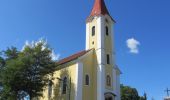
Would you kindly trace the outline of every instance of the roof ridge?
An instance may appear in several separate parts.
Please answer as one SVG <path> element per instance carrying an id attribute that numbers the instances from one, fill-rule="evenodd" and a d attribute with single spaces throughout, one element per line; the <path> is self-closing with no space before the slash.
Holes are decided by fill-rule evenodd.
<path id="1" fill-rule="evenodd" d="M 62 59 L 57 62 L 58 65 L 61 65 L 76 59 L 82 56 L 92 50 L 93 49 L 88 49 L 90 50 L 83 50 L 71 55 L 71 56 L 66 57 Z"/>

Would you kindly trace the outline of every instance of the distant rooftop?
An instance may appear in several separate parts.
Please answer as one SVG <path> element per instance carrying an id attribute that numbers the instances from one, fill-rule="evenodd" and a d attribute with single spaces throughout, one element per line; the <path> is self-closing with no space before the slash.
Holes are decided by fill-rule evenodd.
<path id="1" fill-rule="evenodd" d="M 170 97 L 165 97 L 164 100 L 170 100 Z"/>

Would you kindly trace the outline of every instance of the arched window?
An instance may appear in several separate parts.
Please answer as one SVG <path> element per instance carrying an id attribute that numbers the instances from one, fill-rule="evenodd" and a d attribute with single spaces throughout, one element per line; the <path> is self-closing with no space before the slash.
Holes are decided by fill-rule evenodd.
<path id="1" fill-rule="evenodd" d="M 92 29 L 92 36 L 96 35 L 95 34 L 95 26 L 93 26 Z"/>
<path id="2" fill-rule="evenodd" d="M 89 80 L 90 82 L 89 76 L 90 75 L 85 75 L 85 85 L 89 85 Z"/>
<path id="3" fill-rule="evenodd" d="M 64 77 L 63 81 L 63 85 L 62 92 L 64 94 L 66 94 L 67 84 L 67 77 Z"/>
<path id="4" fill-rule="evenodd" d="M 48 97 L 50 100 L 52 93 L 52 81 L 50 79 L 48 82 Z"/>
<path id="5" fill-rule="evenodd" d="M 105 55 L 108 57 L 106 57 L 107 61 L 107 64 L 110 64 L 110 58 L 109 54 Z"/>
<path id="6" fill-rule="evenodd" d="M 108 19 L 105 19 L 106 23 L 108 23 Z"/>
<path id="7" fill-rule="evenodd" d="M 111 86 L 111 79 L 110 75 L 107 75 L 106 80 L 107 86 Z"/>
<path id="8" fill-rule="evenodd" d="M 109 31 L 108 26 L 105 27 L 106 35 L 108 36 L 109 35 Z"/>

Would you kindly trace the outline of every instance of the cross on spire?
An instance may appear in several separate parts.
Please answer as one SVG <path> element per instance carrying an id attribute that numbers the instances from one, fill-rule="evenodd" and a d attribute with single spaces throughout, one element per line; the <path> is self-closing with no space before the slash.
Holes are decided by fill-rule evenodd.
<path id="1" fill-rule="evenodd" d="M 166 92 L 168 97 L 169 97 L 169 94 L 170 90 L 168 88 L 164 91 Z"/>

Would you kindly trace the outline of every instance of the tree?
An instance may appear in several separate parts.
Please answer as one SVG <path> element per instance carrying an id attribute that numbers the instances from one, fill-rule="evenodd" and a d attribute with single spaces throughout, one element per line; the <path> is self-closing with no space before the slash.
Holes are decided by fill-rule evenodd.
<path id="1" fill-rule="evenodd" d="M 0 59 L 0 69 L 5 65 L 5 61 L 1 56 Z"/>
<path id="2" fill-rule="evenodd" d="M 10 61 L 11 60 L 17 58 L 18 52 L 16 48 L 14 47 L 10 47 L 12 48 L 9 48 L 5 51 L 1 52 L 0 61 L 0 85 L 1 89 L 0 94 L 0 100 L 2 99 L 3 100 L 15 100 L 14 97 L 14 93 L 12 92 L 8 92 L 11 90 L 10 87 L 6 86 L 9 84 L 5 85 L 6 82 L 4 82 L 9 80 L 7 79 L 13 78 L 8 74 L 4 74 L 6 70 L 7 72 L 8 71 L 9 74 L 10 70 L 10 69 L 7 70 L 6 63 L 9 63 Z M 13 75 L 13 70 L 11 70 L 11 76 L 13 76 L 12 73 Z"/>
<path id="3" fill-rule="evenodd" d="M 31 99 L 38 96 L 42 96 L 42 92 L 41 92 L 44 86 L 48 83 L 48 79 L 47 74 L 51 72 L 52 72 L 55 67 L 55 63 L 52 60 L 51 53 L 52 55 L 52 50 L 50 49 L 45 41 L 42 40 L 38 42 L 35 42 L 32 44 L 24 46 L 26 47 L 22 50 L 24 51 L 17 51 L 17 49 L 13 47 L 12 48 L 8 48 L 5 52 L 4 50 L 5 58 L 5 64 L 0 73 L 0 78 L 2 79 L 2 83 L 3 87 L 2 94 L 0 94 L 0 97 L 4 99 L 5 100 L 15 100 L 18 98 L 22 98 L 27 95 L 29 95 Z"/>
<path id="4" fill-rule="evenodd" d="M 134 88 L 128 87 L 130 86 L 125 86 L 121 85 L 121 95 L 122 93 L 121 98 L 123 100 L 139 100 L 139 96 L 137 90 Z"/>
<path id="5" fill-rule="evenodd" d="M 144 95 L 140 97 L 140 100 L 147 100 L 147 94 L 145 92 Z"/>
<path id="6" fill-rule="evenodd" d="M 2 70 L 2 68 L 3 68 L 5 64 L 5 60 L 1 57 L 0 58 L 0 74 Z M 0 87 L 2 86 L 2 82 L 1 81 L 2 81 L 0 77 Z"/>
<path id="7" fill-rule="evenodd" d="M 140 96 L 139 97 L 138 92 L 136 88 L 133 88 L 129 86 L 124 86 L 122 83 L 121 85 L 121 100 L 147 100 L 146 93 L 144 93 L 144 96 Z"/>
<path id="8" fill-rule="evenodd" d="M 9 48 L 5 51 L 3 51 L 6 58 L 6 60 L 16 59 L 18 56 L 19 52 L 16 47 L 11 46 L 13 47 Z"/>

